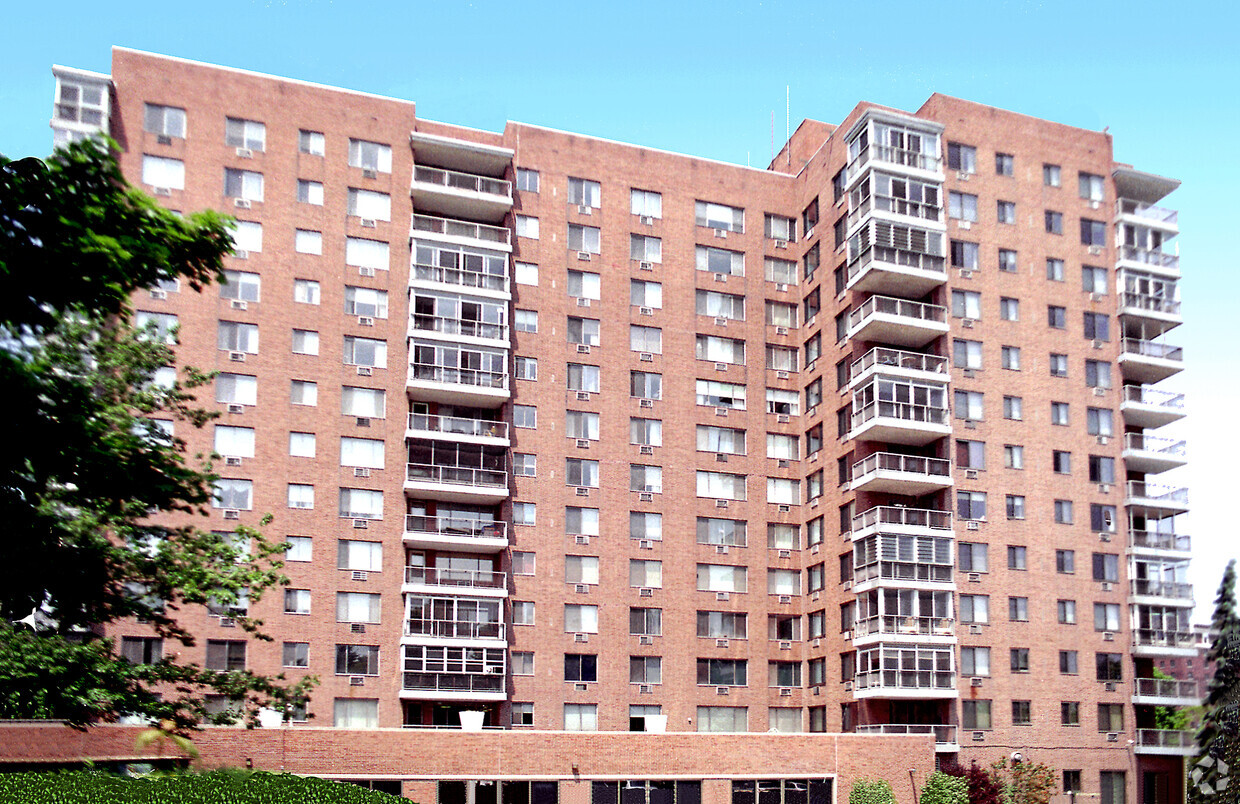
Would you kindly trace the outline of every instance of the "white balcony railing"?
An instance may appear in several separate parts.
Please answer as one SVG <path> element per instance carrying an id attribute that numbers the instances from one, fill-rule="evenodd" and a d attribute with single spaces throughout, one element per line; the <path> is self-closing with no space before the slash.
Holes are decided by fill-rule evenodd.
<path id="1" fill-rule="evenodd" d="M 848 165 L 848 177 L 854 177 L 866 163 L 871 160 L 909 167 L 928 172 L 940 172 L 942 163 L 941 156 L 875 143 L 860 151 Z"/>
<path id="2" fill-rule="evenodd" d="M 1169 504 L 1179 506 L 1188 506 L 1188 492 L 1186 488 L 1176 488 L 1135 480 L 1128 480 L 1126 486 L 1126 497 L 1148 499 L 1156 503 Z"/>
<path id="3" fill-rule="evenodd" d="M 867 319 L 880 314 L 889 315 L 931 323 L 947 323 L 947 311 L 945 307 L 886 296 L 871 296 L 849 315 L 849 328 L 856 328 Z"/>
<path id="4" fill-rule="evenodd" d="M 957 744 L 957 726 L 953 725 L 905 724 L 867 724 L 856 726 L 856 733 L 863 734 L 932 734 L 937 744 Z"/>
<path id="5" fill-rule="evenodd" d="M 405 583 L 430 586 L 476 589 L 506 589 L 506 573 L 481 570 L 448 569 L 428 567 L 408 566 L 405 570 Z"/>
<path id="6" fill-rule="evenodd" d="M 918 617 L 895 615 L 881 615 L 860 620 L 854 623 L 854 637 L 876 634 L 930 636 L 954 636 L 955 619 L 935 617 Z"/>
<path id="7" fill-rule="evenodd" d="M 1130 432 L 1124 435 L 1124 450 L 1136 450 L 1156 453 L 1171 458 L 1183 458 L 1186 454 L 1186 441 L 1148 435 L 1141 433 Z"/>
<path id="8" fill-rule="evenodd" d="M 1142 385 L 1124 385 L 1122 402 L 1129 402 L 1137 404 L 1160 407 L 1176 411 L 1184 409 L 1185 398 L 1183 394 L 1177 393 Z"/>
<path id="9" fill-rule="evenodd" d="M 875 453 L 852 465 L 851 478 L 855 482 L 869 475 L 882 471 L 920 475 L 928 478 L 945 479 L 951 476 L 950 462 L 944 459 L 930 458 L 892 453 Z"/>
<path id="10" fill-rule="evenodd" d="M 1179 315 L 1181 310 L 1181 303 L 1177 300 L 1161 296 L 1131 292 L 1123 292 L 1120 297 L 1120 308 L 1121 312 L 1129 310 L 1138 310 L 1169 315 Z"/>
<path id="11" fill-rule="evenodd" d="M 407 481 L 423 481 L 494 488 L 508 488 L 508 475 L 504 471 L 467 467 L 432 464 L 407 463 Z"/>
<path id="12" fill-rule="evenodd" d="M 890 367 L 913 371 L 918 371 L 941 374 L 946 374 L 948 369 L 948 361 L 946 357 L 884 347 L 874 347 L 850 365 L 850 377 L 857 377 L 871 367 Z"/>
<path id="13" fill-rule="evenodd" d="M 875 262 L 916 270 L 946 275 L 946 264 L 943 256 L 878 245 L 873 245 L 854 255 L 848 266 L 847 278 L 850 282 L 857 276 L 865 271 Z"/>
<path id="14" fill-rule="evenodd" d="M 850 230 L 859 223 L 872 209 L 889 213 L 936 222 L 940 221 L 942 216 L 942 207 L 938 205 L 912 201 L 908 199 L 876 194 L 865 198 L 855 208 L 851 210 L 848 216 L 847 226 Z"/>
<path id="15" fill-rule="evenodd" d="M 1196 649 L 1196 636 L 1191 632 L 1160 629 L 1135 629 L 1134 642 L 1137 647 L 1179 648 Z"/>
<path id="16" fill-rule="evenodd" d="M 1121 245 L 1120 250 L 1120 259 L 1124 261 L 1141 263 L 1141 264 L 1175 270 L 1179 268 L 1179 256 L 1158 251 L 1129 245 Z"/>
<path id="17" fill-rule="evenodd" d="M 502 693 L 506 691 L 504 673 L 483 674 L 437 672 L 404 672 L 403 677 L 403 690 L 433 691 L 451 693 Z"/>
<path id="18" fill-rule="evenodd" d="M 1182 347 L 1146 340 L 1134 338 L 1124 338 L 1122 342 L 1122 353 L 1157 359 L 1180 362 L 1184 361 Z"/>
<path id="19" fill-rule="evenodd" d="M 482 521 L 470 518 L 457 518 L 420 515 L 406 515 L 405 529 L 406 533 L 417 533 L 440 537 L 491 539 L 507 539 L 507 523 L 502 521 Z"/>
<path id="20" fill-rule="evenodd" d="M 488 420 L 450 416 L 410 413 L 408 419 L 408 430 L 435 432 L 448 434 L 500 438 L 508 438 L 508 423 L 503 421 Z"/>
<path id="21" fill-rule="evenodd" d="M 1117 202 L 1117 214 L 1130 215 L 1142 218 L 1158 223 L 1176 226 L 1178 222 L 1178 212 L 1176 211 L 1134 200 L 1121 198 Z"/>
<path id="22" fill-rule="evenodd" d="M 511 183 L 505 180 L 486 177 L 474 174 L 422 166 L 415 166 L 413 178 L 416 183 L 440 185 L 448 188 L 498 196 L 511 200 L 512 196 Z"/>
<path id="23" fill-rule="evenodd" d="M 1199 698 L 1197 681 L 1191 680 L 1165 679 L 1152 678 L 1136 678 L 1136 696 L 1188 699 L 1194 700 Z"/>
<path id="24" fill-rule="evenodd" d="M 475 320 L 414 313 L 411 317 L 412 328 L 416 331 L 434 332 L 443 334 L 458 335 L 496 340 L 508 340 L 508 327 L 503 324 L 490 323 Z"/>
<path id="25" fill-rule="evenodd" d="M 1144 579 L 1132 579 L 1130 583 L 1132 595 L 1150 596 L 1180 600 L 1193 600 L 1193 584 Z"/>
<path id="26" fill-rule="evenodd" d="M 462 268 L 454 268 L 413 263 L 413 279 L 428 282 L 434 282 L 465 287 L 501 291 L 508 291 L 508 275 L 469 270 Z"/>
<path id="27" fill-rule="evenodd" d="M 1130 530 L 1131 547 L 1184 552 L 1191 552 L 1191 538 L 1187 535 L 1168 533 L 1163 533 L 1141 530 Z"/>
<path id="28" fill-rule="evenodd" d="M 927 690 L 951 691 L 955 689 L 955 673 L 950 671 L 918 670 L 882 670 L 876 671 L 858 672 L 854 679 L 855 689 Z"/>
<path id="29" fill-rule="evenodd" d="M 1137 729 L 1137 747 L 1173 748 L 1180 749 L 1196 749 L 1195 733 L 1191 731 L 1152 729 Z"/>
<path id="30" fill-rule="evenodd" d="M 852 419 L 852 428 L 855 429 L 875 418 L 889 418 L 911 423 L 920 423 L 934 425 L 947 425 L 949 418 L 949 410 L 944 408 L 890 401 L 875 401 L 854 412 Z"/>
<path id="31" fill-rule="evenodd" d="M 433 620 L 411 619 L 406 622 L 405 636 L 422 636 L 442 638 L 481 639 L 505 639 L 505 625 L 501 622 L 482 622 L 470 620 Z"/>
<path id="32" fill-rule="evenodd" d="M 432 216 L 413 214 L 411 218 L 411 229 L 415 232 L 421 232 L 493 242 L 507 245 L 511 244 L 511 232 L 508 228 Z"/>
<path id="33" fill-rule="evenodd" d="M 420 380 L 497 389 L 508 389 L 508 375 L 504 373 L 470 368 L 466 368 L 419 363 L 410 364 L 409 379 L 413 381 Z"/>
<path id="34" fill-rule="evenodd" d="M 876 506 L 854 516 L 852 522 L 852 533 L 876 526 L 893 525 L 919 527 L 950 532 L 952 528 L 952 512 L 948 511 L 890 506 Z"/>

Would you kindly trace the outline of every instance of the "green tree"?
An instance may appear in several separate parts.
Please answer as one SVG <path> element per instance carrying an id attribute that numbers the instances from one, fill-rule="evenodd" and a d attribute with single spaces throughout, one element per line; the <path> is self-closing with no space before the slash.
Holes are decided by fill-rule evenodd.
<path id="1" fill-rule="evenodd" d="M 168 434 L 152 417 L 199 428 L 214 415 L 195 407 L 194 391 L 211 377 L 186 367 L 174 382 L 155 381 L 158 370 L 175 366 L 174 333 L 134 326 L 129 296 L 162 280 L 179 279 L 196 290 L 222 277 L 223 257 L 231 247 L 227 218 L 209 211 L 178 217 L 125 183 L 106 142 L 86 141 L 59 151 L 46 161 L 0 159 L 0 384 L 6 394 L 6 437 L 0 444 L 0 509 L 4 560 L 0 564 L 0 718 L 63 718 L 76 725 L 133 714 L 188 727 L 204 716 L 203 696 L 208 690 L 237 700 L 252 723 L 263 705 L 285 706 L 306 696 L 307 682 L 291 685 L 245 672 L 222 673 L 167 658 L 153 665 L 131 665 L 117 656 L 108 640 L 93 638 L 102 625 L 132 616 L 147 621 L 162 638 L 193 645 L 193 637 L 176 619 L 181 607 L 212 602 L 230 605 L 284 582 L 277 555 L 283 548 L 249 529 L 223 535 L 186 524 L 210 504 L 215 477 L 199 455 L 191 464 L 184 441 Z M 239 624 L 261 639 L 258 622 L 244 617 Z"/>
<path id="2" fill-rule="evenodd" d="M 1214 662 L 1214 672 L 1205 697 L 1203 723 L 1196 737 L 1200 755 L 1195 774 L 1193 790 L 1194 798 L 1205 800 L 1201 795 L 1207 789 L 1215 792 L 1207 798 L 1212 802 L 1240 802 L 1240 785 L 1233 780 L 1240 771 L 1240 617 L 1236 609 L 1236 578 L 1235 561 L 1231 560 L 1225 569 L 1216 598 L 1211 624 L 1213 640 L 1206 660 Z M 1229 765 L 1232 782 L 1219 792 L 1219 760 Z"/>
<path id="3" fill-rule="evenodd" d="M 940 771 L 933 772 L 921 792 L 919 799 L 919 804 L 969 804 L 969 793 L 967 780 L 962 775 Z"/>
<path id="4" fill-rule="evenodd" d="M 1025 758 L 1021 760 L 1007 759 L 993 763 L 991 767 L 992 776 L 1004 792 L 1004 799 L 1010 804 L 1047 804 L 1059 788 L 1054 769 L 1044 763 L 1031 761 Z"/>
<path id="5" fill-rule="evenodd" d="M 848 804 L 895 804 L 894 795 L 890 783 L 884 780 L 857 779 L 853 784 L 849 794 Z"/>

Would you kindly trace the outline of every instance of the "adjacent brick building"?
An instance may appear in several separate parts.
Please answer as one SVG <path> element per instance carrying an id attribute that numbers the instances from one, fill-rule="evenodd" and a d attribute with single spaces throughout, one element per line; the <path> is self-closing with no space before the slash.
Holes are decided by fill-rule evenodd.
<path id="1" fill-rule="evenodd" d="M 1179 183 L 1115 162 L 1108 136 L 936 94 L 912 114 L 863 102 L 838 126 L 806 120 L 767 169 L 755 169 L 516 123 L 492 133 L 418 119 L 412 103 L 116 48 L 110 77 L 58 67 L 57 139 L 104 128 L 121 144 L 124 172 L 173 210 L 222 209 L 239 219 L 229 285 L 200 294 L 170 286 L 134 298 L 143 319 L 178 325 L 182 363 L 221 372 L 203 403 L 222 415 L 202 432 L 177 431 L 195 449 L 222 454 L 217 530 L 276 514 L 266 533 L 293 543 L 286 568 L 292 588 L 250 605 L 276 641 L 247 642 L 223 610 L 190 616 L 201 641 L 188 657 L 218 666 L 321 676 L 310 723 L 340 728 L 455 727 L 472 719 L 503 729 L 932 734 L 938 755 L 989 762 L 1017 751 L 1060 769 L 1065 788 L 1119 802 L 1178 802 L 1190 735 L 1154 730 L 1153 707 L 1195 703 L 1196 687 L 1152 678 L 1156 658 L 1192 654 L 1187 538 L 1174 530 L 1187 494 L 1158 484 L 1158 473 L 1184 464 L 1184 446 L 1156 432 L 1184 415 L 1183 398 L 1157 384 L 1182 369 L 1182 352 L 1163 337 L 1180 323 L 1176 213 L 1155 205 Z M 137 659 L 164 650 L 134 623 L 112 629 Z"/>

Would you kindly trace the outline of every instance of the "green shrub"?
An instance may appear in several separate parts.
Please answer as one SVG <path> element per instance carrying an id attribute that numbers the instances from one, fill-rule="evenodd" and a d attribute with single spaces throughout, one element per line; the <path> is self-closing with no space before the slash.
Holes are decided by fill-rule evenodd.
<path id="1" fill-rule="evenodd" d="M 218 771 L 140 778 L 123 777 L 90 771 L 0 773 L 0 801 L 13 804 L 275 804 L 409 804 L 408 799 L 365 789 L 355 785 L 287 774 L 222 770 Z"/>
<path id="2" fill-rule="evenodd" d="M 969 804 L 969 796 L 968 781 L 962 776 L 952 775 L 936 770 L 930 777 L 920 793 L 920 804 Z"/>
<path id="3" fill-rule="evenodd" d="M 891 786 L 886 780 L 875 780 L 859 779 L 854 782 L 849 795 L 849 804 L 896 804 Z"/>

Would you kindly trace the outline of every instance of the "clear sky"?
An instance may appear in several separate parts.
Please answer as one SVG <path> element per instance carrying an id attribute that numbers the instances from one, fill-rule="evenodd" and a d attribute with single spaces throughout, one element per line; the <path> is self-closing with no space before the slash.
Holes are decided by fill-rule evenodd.
<path id="1" fill-rule="evenodd" d="M 509 119 L 739 163 L 764 166 L 784 139 L 786 90 L 793 130 L 803 117 L 838 122 L 862 99 L 913 111 L 935 91 L 1090 129 L 1110 128 L 1117 159 L 1184 182 L 1164 203 L 1180 211 L 1185 321 L 1167 340 L 1185 347 L 1187 370 L 1162 385 L 1188 394 L 1189 420 L 1158 432 L 1188 439 L 1190 465 L 1156 480 L 1189 487 L 1194 510 L 1180 529 L 1193 536 L 1198 622 L 1208 619 L 1225 560 L 1240 556 L 1240 435 L 1240 342 L 1228 322 L 1240 326 L 1235 215 L 1226 212 L 1240 183 L 1240 60 L 1235 40 L 1240 24 L 1240 5 L 1219 1 L 1078 0 L 1074 2 L 771 2 L 492 2 L 325 0 L 91 3 L 63 0 L 53 6 L 10 0 L 0 17 L 0 152 L 12 157 L 44 154 L 49 149 L 53 62 L 108 73 L 112 44 L 414 100 L 421 117 L 496 131 Z"/>

